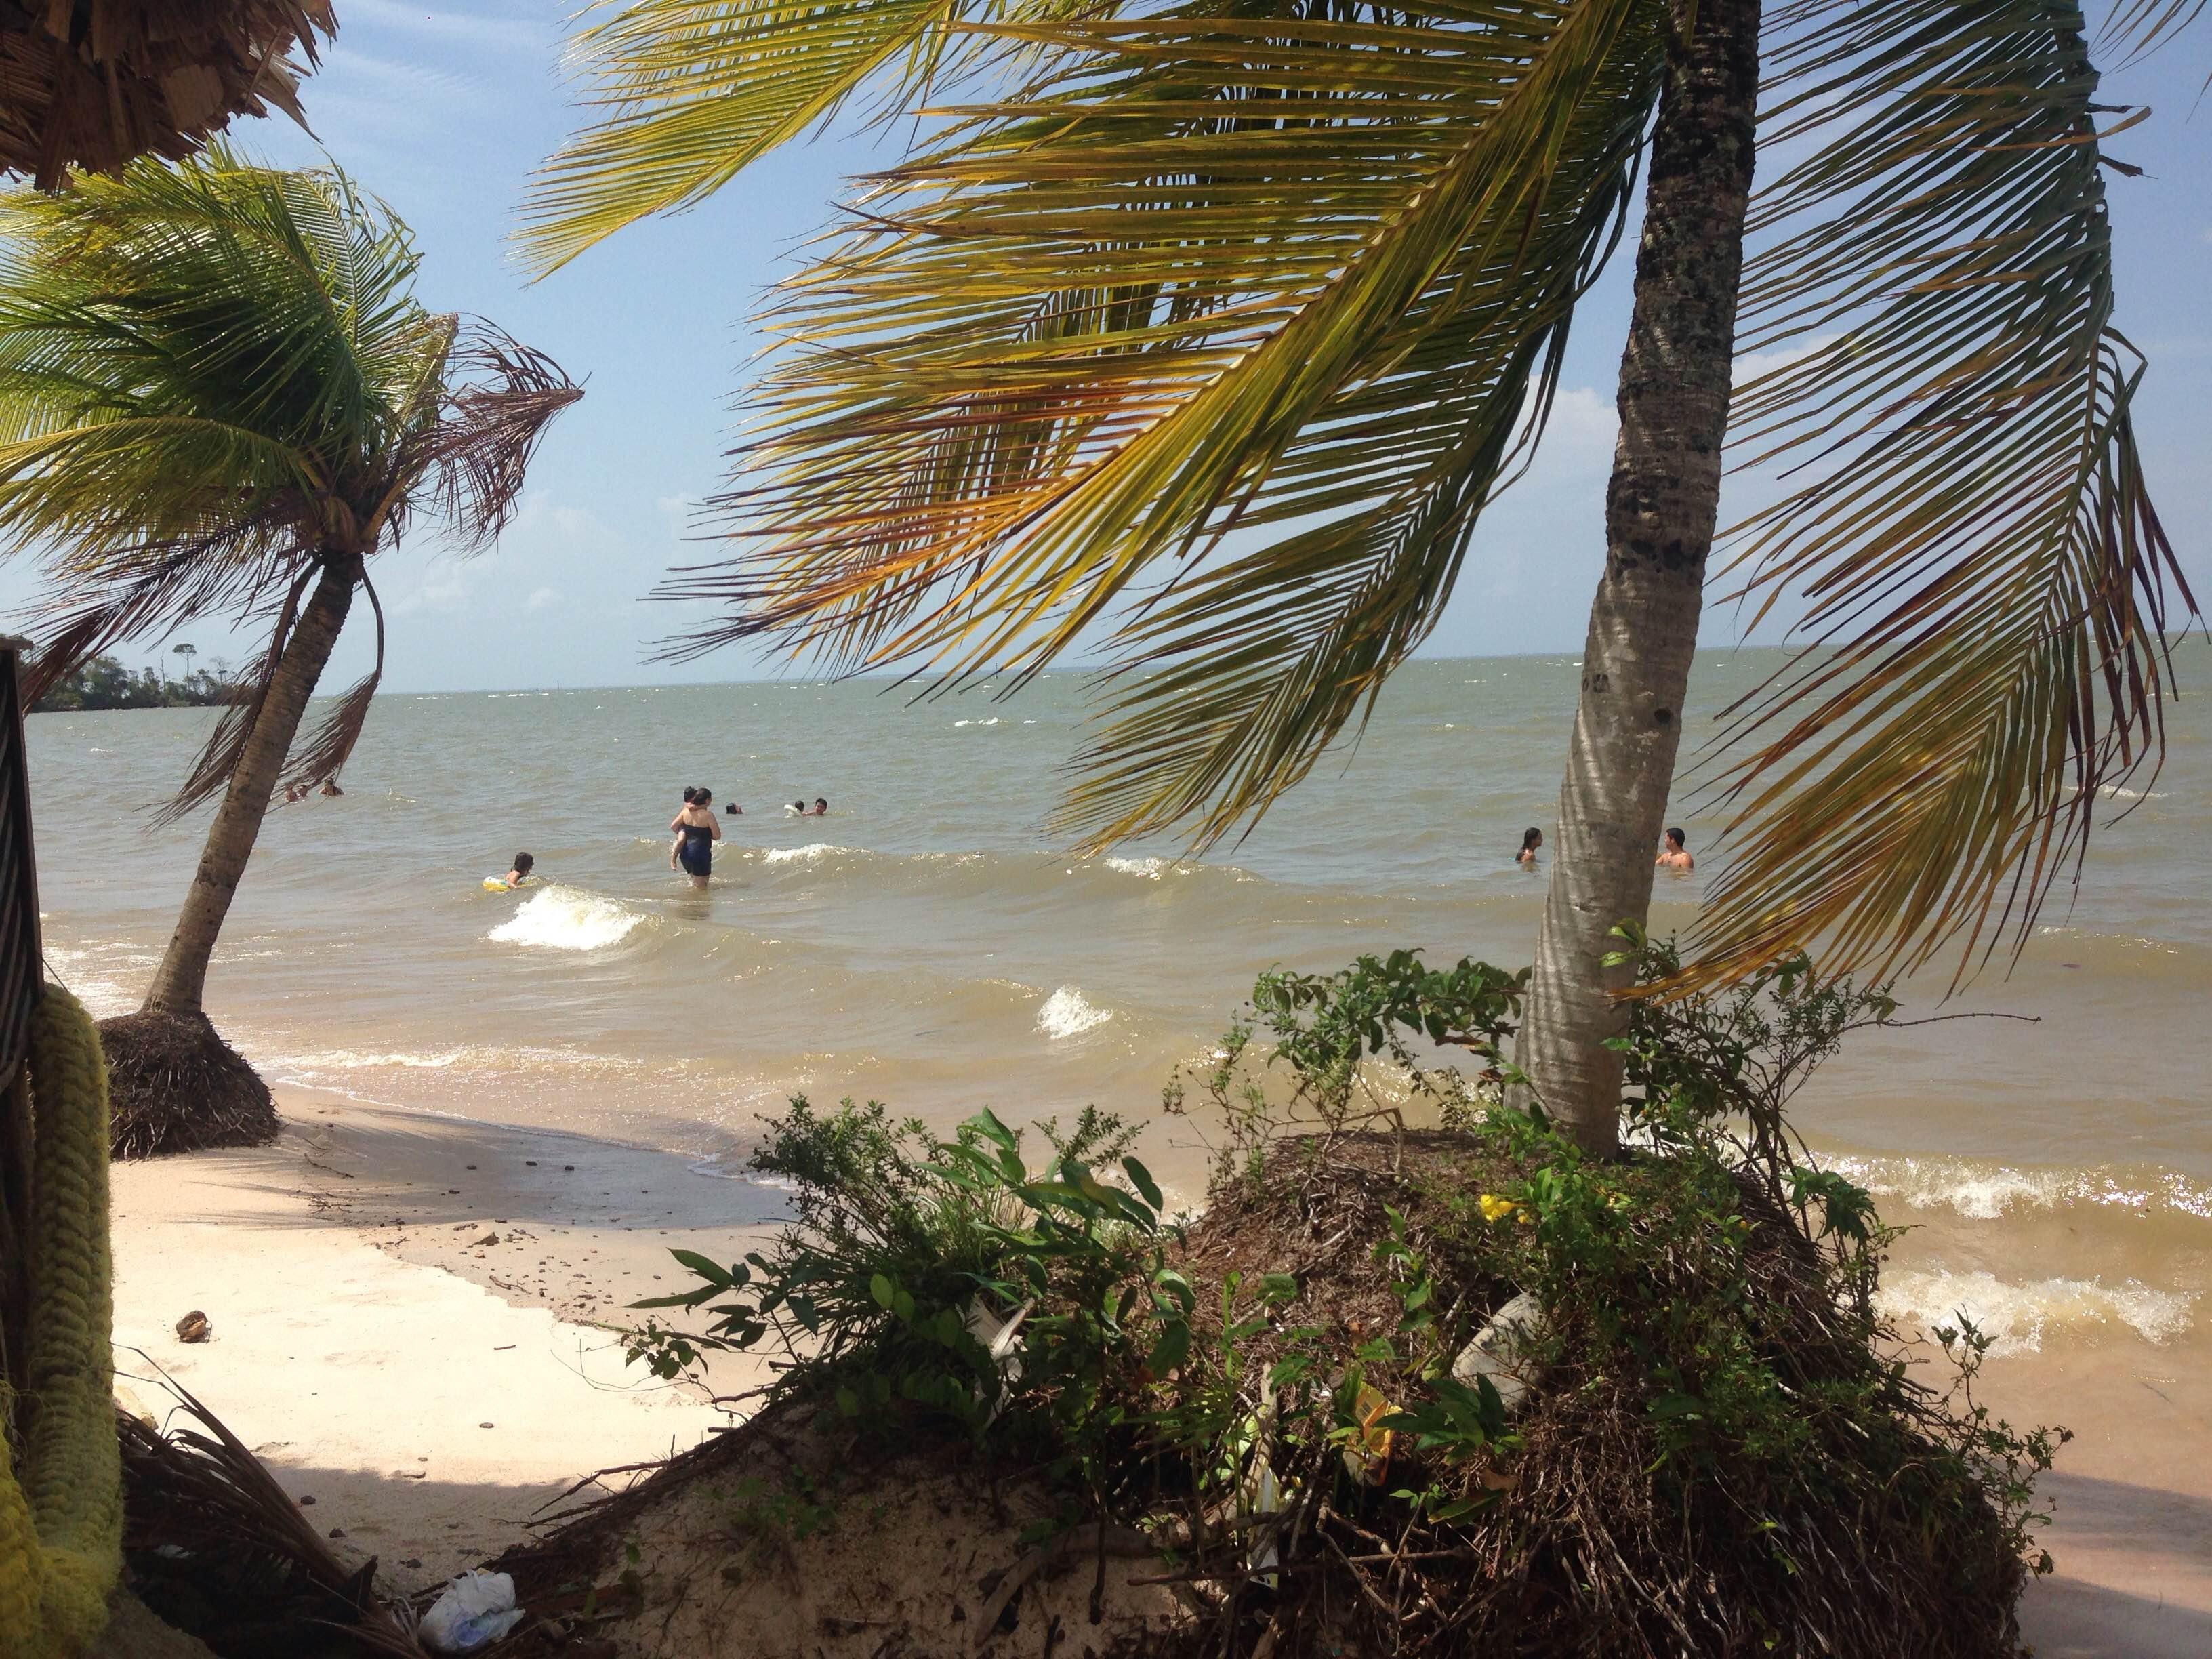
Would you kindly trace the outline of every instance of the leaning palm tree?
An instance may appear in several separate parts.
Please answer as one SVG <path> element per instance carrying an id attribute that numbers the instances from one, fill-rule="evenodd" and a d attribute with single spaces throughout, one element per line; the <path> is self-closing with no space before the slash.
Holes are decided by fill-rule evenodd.
<path id="1" fill-rule="evenodd" d="M 525 252 L 549 270 L 633 219 L 693 205 L 763 153 L 858 98 L 895 117 L 967 85 L 770 313 L 787 347 L 757 388 L 758 423 L 718 505 L 738 552 L 678 574 L 665 592 L 720 607 L 678 653 L 750 638 L 858 667 L 927 665 L 951 685 L 1011 665 L 1031 673 L 1103 629 L 1118 655 L 1062 823 L 1089 843 L 1181 828 L 1200 847 L 1250 823 L 1352 726 L 1435 624 L 1492 501 L 1540 442 L 1577 307 L 1614 250 L 1648 166 L 1606 535 L 1547 904 L 1517 1054 L 1537 1097 L 1594 1151 L 1617 1136 L 1621 922 L 1642 922 L 1676 759 L 1732 414 L 1746 454 L 1795 481 L 1741 532 L 1753 588 L 1808 593 L 1814 653 L 1739 708 L 1710 775 L 1735 804 L 1735 854 L 1693 939 L 1685 982 L 1722 980 L 1815 940 L 1835 964 L 1887 969 L 2019 939 L 2088 836 L 2100 787 L 2157 751 L 2165 583 L 2179 576 L 2145 493 L 2129 411 L 2137 375 L 2114 312 L 2097 82 L 2072 0 L 1793 0 L 1763 18 L 1757 0 L 1437 0 L 1412 12 L 1350 0 L 1148 5 L 1085 0 L 641 0 L 584 33 L 602 114 L 547 166 L 525 211 Z M 2145 48 L 2194 17 L 2196 0 L 2116 0 L 2108 37 Z M 1731 397 L 1731 362 L 1747 346 L 1784 363 Z M 1760 139 L 1795 159 L 1752 197 Z"/>
<path id="2" fill-rule="evenodd" d="M 140 1014 L 107 1024 L 119 1148 L 140 1153 L 274 1132 L 265 1090 L 215 1033 L 202 1008 L 210 958 L 275 790 L 334 778 L 354 748 L 382 670 L 383 623 L 368 566 L 411 525 L 428 519 L 466 549 L 489 544 L 515 507 L 532 451 L 551 418 L 581 394 L 554 363 L 487 325 L 428 313 L 412 296 L 418 258 L 406 227 L 336 170 L 272 171 L 221 147 L 173 168 L 148 160 L 55 197 L 19 191 L 0 203 L 0 532 L 13 550 L 41 557 L 49 580 L 28 696 L 119 640 L 217 614 L 245 615 L 269 627 L 268 642 L 165 815 L 172 819 L 221 796 L 194 879 Z M 377 664 L 303 742 L 301 722 L 358 592 L 376 612 Z"/>

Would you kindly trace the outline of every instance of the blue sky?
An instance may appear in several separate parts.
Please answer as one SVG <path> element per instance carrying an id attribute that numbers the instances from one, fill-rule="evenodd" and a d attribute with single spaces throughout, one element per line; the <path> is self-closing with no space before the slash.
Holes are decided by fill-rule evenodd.
<path id="1" fill-rule="evenodd" d="M 342 28 L 304 92 L 313 137 L 281 119 L 240 124 L 233 136 L 248 149 L 282 164 L 311 163 L 327 152 L 415 227 L 424 256 L 418 293 L 432 308 L 482 313 L 553 356 L 588 386 L 544 447 L 523 511 L 495 553 L 462 562 L 425 542 L 380 560 L 379 583 L 392 622 L 387 689 L 410 690 L 732 679 L 768 672 L 757 659 L 731 652 L 677 669 L 647 663 L 648 645 L 680 620 L 674 608 L 642 601 L 666 567 L 709 550 L 686 539 L 690 505 L 718 484 L 748 362 L 763 343 L 749 318 L 824 217 L 842 175 L 883 163 L 891 152 L 869 137 L 835 134 L 775 155 L 693 213 L 636 227 L 544 283 L 526 284 L 506 243 L 525 178 L 576 118 L 559 63 L 565 25 L 559 8 L 516 0 L 441 5 L 337 0 Z M 2152 103 L 2157 114 L 2115 145 L 2146 177 L 2110 179 L 2121 265 L 2122 325 L 2152 362 L 2138 415 L 2154 489 L 2199 595 L 2212 604 L 2212 423 L 2203 416 L 2212 380 L 2212 170 L 2205 167 L 2212 101 L 2195 109 L 2206 71 L 2201 31 L 2185 47 L 2107 81 L 2112 101 Z M 1491 512 L 1430 654 L 1483 654 L 1577 648 L 1601 556 L 1601 494 L 1613 440 L 1613 362 L 1626 322 L 1626 251 L 1578 319 L 1559 412 L 1533 472 Z M 34 588 L 27 567 L 0 571 L 0 605 L 13 611 Z M 366 659 L 367 639 L 349 636 L 330 683 Z M 1708 643 L 1737 637 L 1730 611 L 1708 611 Z M 206 657 L 240 647 L 204 629 L 191 638 Z"/>

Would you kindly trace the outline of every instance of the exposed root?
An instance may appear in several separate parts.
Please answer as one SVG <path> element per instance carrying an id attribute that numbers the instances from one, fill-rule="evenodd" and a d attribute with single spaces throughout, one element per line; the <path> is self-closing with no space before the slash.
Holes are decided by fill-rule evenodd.
<path id="1" fill-rule="evenodd" d="M 100 1022 L 100 1039 L 109 1067 L 112 1153 L 116 1158 L 142 1158 L 211 1148 L 262 1146 L 276 1138 L 280 1125 L 270 1091 L 246 1061 L 224 1041 L 204 1015 L 181 1016 L 143 1011 Z"/>

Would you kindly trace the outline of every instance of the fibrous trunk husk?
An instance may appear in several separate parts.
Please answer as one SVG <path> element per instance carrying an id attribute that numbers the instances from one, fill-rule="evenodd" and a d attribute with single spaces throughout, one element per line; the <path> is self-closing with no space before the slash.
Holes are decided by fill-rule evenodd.
<path id="1" fill-rule="evenodd" d="M 102 1021 L 100 1037 L 109 1066 L 112 1152 L 116 1158 L 142 1158 L 210 1148 L 259 1146 L 274 1139 L 281 1125 L 270 1091 L 250 1064 L 224 1041 L 204 1015 L 144 1011 Z"/>

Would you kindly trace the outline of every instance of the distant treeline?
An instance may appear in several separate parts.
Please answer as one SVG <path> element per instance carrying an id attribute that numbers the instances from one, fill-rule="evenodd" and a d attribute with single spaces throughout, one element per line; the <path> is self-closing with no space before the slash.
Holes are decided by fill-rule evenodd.
<path id="1" fill-rule="evenodd" d="M 227 665 L 218 663 L 208 669 L 197 669 L 179 678 L 164 679 L 152 668 L 132 671 L 111 656 L 94 659 L 52 688 L 34 706 L 33 712 L 62 712 L 150 708 L 224 706 L 240 698 Z"/>

